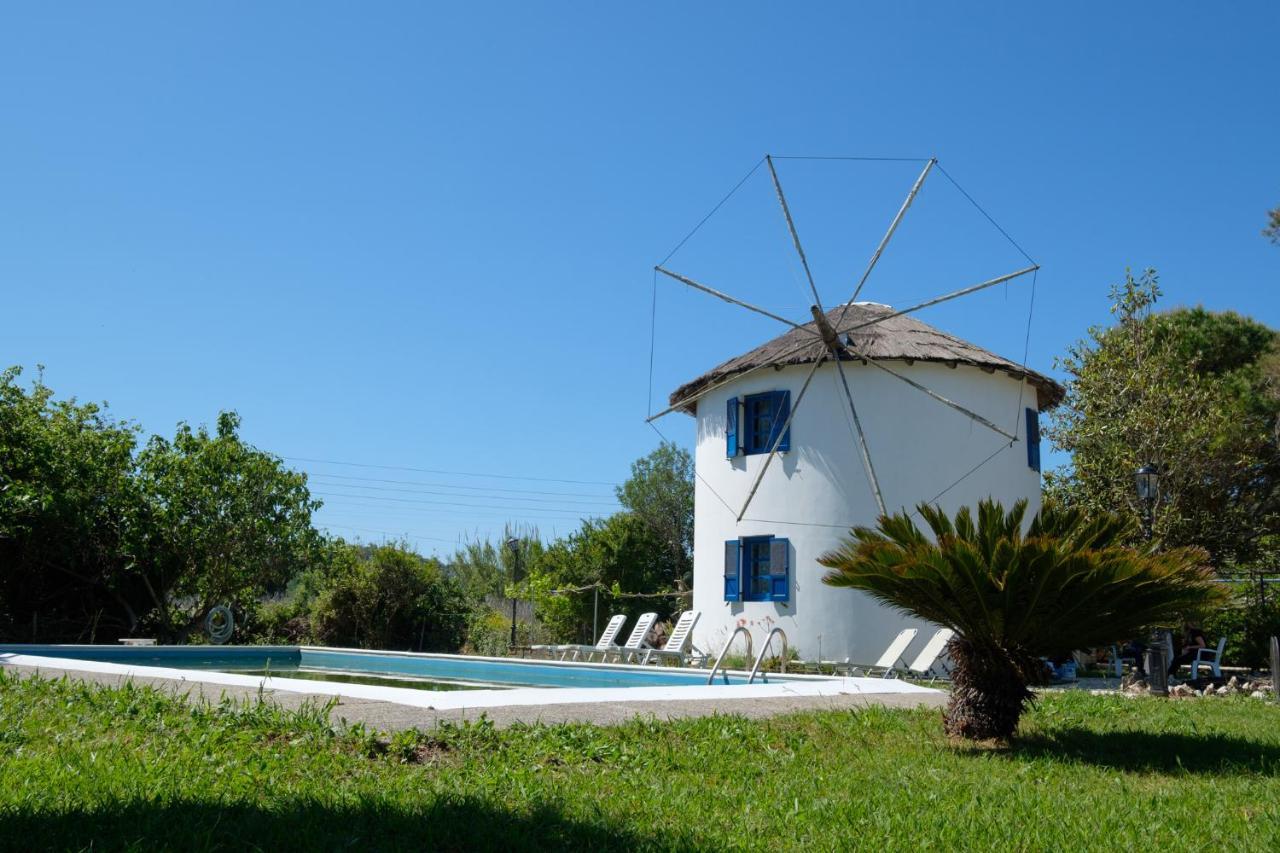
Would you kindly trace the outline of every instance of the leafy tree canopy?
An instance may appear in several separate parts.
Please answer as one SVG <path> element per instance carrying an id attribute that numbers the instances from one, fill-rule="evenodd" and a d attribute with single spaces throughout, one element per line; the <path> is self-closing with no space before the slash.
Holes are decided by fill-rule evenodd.
<path id="1" fill-rule="evenodd" d="M 286 469 L 279 459 L 245 444 L 238 436 L 239 418 L 231 411 L 220 414 L 216 433 L 180 425 L 173 440 L 155 437 L 138 453 L 136 425 L 111 419 L 99 405 L 57 400 L 39 377 L 27 391 L 19 383 L 19 369 L 0 372 L 0 638 L 24 641 L 99 641 L 147 630 L 169 640 L 183 638 L 215 602 L 246 606 L 265 593 L 279 589 L 308 565 L 320 537 L 311 526 L 311 512 L 319 505 L 307 491 L 305 475 Z"/>
<path id="2" fill-rule="evenodd" d="M 624 508 L 642 520 L 665 554 L 663 575 L 677 589 L 684 590 L 692 587 L 692 569 L 694 510 L 694 467 L 690 454 L 673 443 L 664 441 L 651 453 L 633 462 L 629 479 L 616 489 L 618 500 Z"/>
<path id="3" fill-rule="evenodd" d="M 1046 492 L 1062 502 L 1095 513 L 1117 511 L 1136 523 L 1146 512 L 1135 496 L 1133 472 L 1146 463 L 1159 466 L 1161 491 L 1154 508 L 1154 534 L 1169 545 L 1204 546 L 1217 566 L 1254 560 L 1266 537 L 1275 532 L 1280 513 L 1280 458 L 1277 453 L 1276 332 L 1248 318 L 1196 308 L 1153 313 L 1160 291 L 1154 270 L 1131 276 L 1112 290 L 1114 325 L 1094 327 L 1057 362 L 1068 375 L 1066 400 L 1051 413 L 1046 437 L 1072 457 L 1067 467 L 1046 474 Z"/>
<path id="4" fill-rule="evenodd" d="M 603 584 L 599 606 L 609 612 L 599 614 L 600 623 L 613 613 L 625 613 L 632 619 L 641 612 L 656 611 L 664 618 L 678 605 L 678 598 L 626 598 L 627 593 L 655 593 L 669 588 L 669 556 L 662 542 L 657 540 L 651 527 L 636 514 L 617 513 L 609 517 L 585 521 L 578 531 L 548 546 L 535 564 L 526 586 L 528 594 L 538 607 L 539 617 L 551 627 L 552 635 L 568 639 L 585 637 L 591 632 L 595 599 L 593 593 L 563 594 L 554 591 Z"/>
<path id="5" fill-rule="evenodd" d="M 57 400 L 39 376 L 26 391 L 19 383 L 21 369 L 12 367 L 0 373 L 0 637 L 31 642 L 44 639 L 91 640 L 99 631 L 108 636 L 131 631 L 147 611 L 137 584 L 129 578 L 131 523 L 140 498 L 131 476 L 138 427 L 111 418 L 99 405 Z"/>
<path id="6" fill-rule="evenodd" d="M 311 498 L 304 474 L 287 469 L 278 458 L 248 445 L 237 436 L 241 420 L 233 411 L 219 414 L 216 434 L 181 423 L 172 441 L 155 435 L 137 459 L 137 479 L 142 499 L 136 531 L 137 554 L 144 555 L 135 566 L 147 580 L 160 629 L 166 633 L 191 630 L 210 607 L 221 602 L 246 607 L 267 592 L 280 590 L 312 562 L 320 540 L 311 523 L 311 514 L 321 503 Z"/>

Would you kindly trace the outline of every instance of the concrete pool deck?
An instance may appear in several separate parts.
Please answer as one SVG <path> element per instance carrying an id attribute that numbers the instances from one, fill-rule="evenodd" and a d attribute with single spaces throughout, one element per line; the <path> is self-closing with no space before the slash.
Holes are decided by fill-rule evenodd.
<path id="1" fill-rule="evenodd" d="M 639 717 L 661 720 L 732 713 L 754 718 L 807 710 L 853 709 L 874 706 L 910 708 L 942 706 L 946 693 L 895 680 L 856 678 L 749 685 L 720 685 L 697 687 L 569 688 L 529 688 L 441 692 L 217 673 L 8 654 L 0 656 L 0 671 L 20 677 L 43 676 L 116 687 L 131 680 L 196 700 L 216 702 L 225 697 L 237 701 L 262 699 L 284 708 L 335 702 L 329 714 L 334 721 L 359 722 L 380 730 L 432 727 L 443 721 L 475 720 L 483 715 L 500 727 L 520 723 L 584 722 L 605 725 L 623 723 Z"/>

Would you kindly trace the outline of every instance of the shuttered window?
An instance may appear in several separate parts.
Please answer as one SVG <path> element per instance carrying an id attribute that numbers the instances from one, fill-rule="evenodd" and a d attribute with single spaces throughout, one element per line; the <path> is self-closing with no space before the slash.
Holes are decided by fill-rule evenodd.
<path id="1" fill-rule="evenodd" d="M 733 417 L 736 428 L 736 441 L 745 455 L 768 453 L 790 414 L 789 391 L 781 390 L 752 395 L 742 398 L 742 418 L 738 423 L 736 410 Z M 783 435 L 778 447 L 779 451 L 788 451 L 790 447 L 790 428 Z"/>
<path id="2" fill-rule="evenodd" d="M 726 456 L 731 458 L 739 455 L 739 431 L 738 427 L 740 402 L 739 397 L 732 397 L 727 401 L 726 424 Z"/>
<path id="3" fill-rule="evenodd" d="M 770 536 L 758 536 L 725 541 L 725 575 L 724 585 L 726 601 L 789 601 L 790 555 L 789 539 Z"/>
<path id="4" fill-rule="evenodd" d="M 740 574 L 741 570 L 740 551 L 740 544 L 738 540 L 727 540 L 725 544 L 724 577 L 724 601 L 736 601 L 741 599 Z"/>
<path id="5" fill-rule="evenodd" d="M 1038 411 L 1031 408 L 1025 408 L 1026 428 L 1027 456 L 1028 466 L 1037 472 L 1041 472 L 1040 445 L 1040 433 L 1038 417 Z"/>

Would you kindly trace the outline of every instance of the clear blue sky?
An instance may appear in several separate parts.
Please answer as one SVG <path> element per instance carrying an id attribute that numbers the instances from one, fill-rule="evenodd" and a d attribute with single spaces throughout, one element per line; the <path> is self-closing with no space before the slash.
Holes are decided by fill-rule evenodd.
<path id="1" fill-rule="evenodd" d="M 609 511 L 601 498 L 658 439 L 647 425 L 652 266 L 765 154 L 934 156 L 1040 264 L 1029 361 L 1040 370 L 1107 313 L 1106 289 L 1128 266 L 1160 268 L 1167 304 L 1232 308 L 1280 326 L 1280 250 L 1260 237 L 1266 210 L 1280 203 L 1276 69 L 1280 6 L 1269 4 L 1058 5 L 882 4 L 341 4 L 7 4 L 0 16 L 0 364 L 43 365 L 59 395 L 108 401 L 114 413 L 166 434 L 181 420 L 212 423 L 221 408 L 240 411 L 247 439 L 311 471 L 328 502 L 319 519 L 347 537 L 408 534 L 423 551 L 449 551 L 459 535 L 496 533 L 507 518 L 563 535 L 583 510 Z M 841 301 L 916 173 L 913 163 L 779 162 L 825 301 Z M 862 298 L 901 304 L 1017 268 L 1022 259 L 935 173 Z M 671 261 L 672 267 L 800 318 L 809 305 L 762 171 Z M 677 384 L 777 333 L 773 325 L 660 281 L 653 406 Z M 1020 360 L 1027 312 L 1025 283 L 921 318 Z M 330 465 L 302 459 L 592 482 L 575 484 Z M 691 442 L 692 419 L 672 415 L 660 427 L 675 441 Z"/>

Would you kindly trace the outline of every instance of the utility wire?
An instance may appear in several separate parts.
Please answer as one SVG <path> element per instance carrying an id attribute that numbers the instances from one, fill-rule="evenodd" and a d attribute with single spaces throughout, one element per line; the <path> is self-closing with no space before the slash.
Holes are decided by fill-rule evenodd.
<path id="1" fill-rule="evenodd" d="M 598 512 L 589 512 L 567 507 L 532 507 L 510 506 L 496 506 L 488 504 L 476 504 L 459 502 L 439 501 L 424 499 L 400 498 L 378 495 L 374 495 L 315 492 L 320 497 L 354 498 L 363 500 L 426 505 L 470 508 L 490 510 L 521 512 L 539 512 L 572 513 L 580 512 L 584 516 L 593 516 L 602 514 Z"/>
<path id="2" fill-rule="evenodd" d="M 579 485 L 595 485 L 618 486 L 616 482 L 606 481 L 578 480 L 470 472 L 402 466 L 369 464 L 291 456 L 283 456 L 279 458 L 291 461 L 371 469 L 398 470 L 435 474 L 541 482 L 552 482 Z"/>
<path id="3" fill-rule="evenodd" d="M 602 494 L 504 488 L 493 486 L 477 486 L 421 481 L 414 481 L 341 475 L 324 472 L 310 475 L 315 477 L 362 482 L 385 483 L 397 485 L 408 485 L 450 489 L 463 489 L 477 491 L 568 497 L 597 498 L 603 500 L 616 500 L 615 496 Z"/>
<path id="4" fill-rule="evenodd" d="M 533 503 L 557 503 L 592 506 L 605 505 L 617 505 L 616 499 L 587 500 L 579 500 L 567 499 L 562 501 L 556 498 L 547 498 L 516 496 L 488 495 L 458 495 L 453 493 L 420 489 L 364 485 L 356 483 L 321 483 L 316 484 L 322 487 L 350 488 L 383 492 L 390 492 L 451 497 L 462 497 L 500 501 L 523 501 Z"/>
<path id="5" fill-rule="evenodd" d="M 457 544 L 457 540 L 452 540 L 436 537 L 421 535 L 407 531 L 398 533 L 391 531 L 334 523 L 320 525 L 327 528 L 335 527 L 350 530 L 372 533 L 377 533 L 389 537 L 394 537 L 403 536 L 411 539 L 450 543 L 451 544 Z"/>

